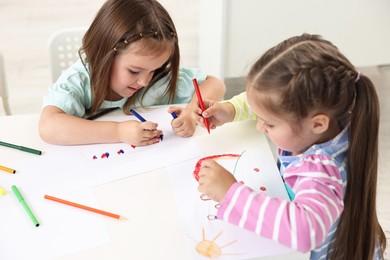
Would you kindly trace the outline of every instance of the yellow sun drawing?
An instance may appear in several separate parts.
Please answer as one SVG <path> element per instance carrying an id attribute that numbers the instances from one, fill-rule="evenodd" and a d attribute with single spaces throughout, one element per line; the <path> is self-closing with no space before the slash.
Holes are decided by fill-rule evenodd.
<path id="1" fill-rule="evenodd" d="M 203 256 L 210 258 L 217 258 L 222 255 L 222 248 L 226 247 L 238 241 L 239 240 L 236 240 L 232 241 L 225 245 L 221 246 L 220 246 L 214 241 L 218 240 L 216 239 L 222 235 L 223 231 L 221 231 L 211 240 L 206 240 L 205 238 L 205 234 L 203 226 L 202 229 L 202 240 L 197 244 L 195 248 L 198 253 Z"/>

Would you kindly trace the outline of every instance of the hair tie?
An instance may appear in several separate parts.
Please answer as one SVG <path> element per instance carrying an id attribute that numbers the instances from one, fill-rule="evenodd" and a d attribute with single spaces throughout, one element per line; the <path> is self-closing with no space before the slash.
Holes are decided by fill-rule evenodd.
<path id="1" fill-rule="evenodd" d="M 361 71 L 360 73 L 359 71 L 355 79 L 355 83 L 359 81 L 361 75 Z"/>

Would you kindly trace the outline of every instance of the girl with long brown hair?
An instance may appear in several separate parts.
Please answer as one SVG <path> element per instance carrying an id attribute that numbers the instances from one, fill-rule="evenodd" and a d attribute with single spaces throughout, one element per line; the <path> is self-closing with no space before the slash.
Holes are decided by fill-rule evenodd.
<path id="1" fill-rule="evenodd" d="M 284 199 L 268 197 L 264 192 L 252 190 L 236 181 L 233 175 L 214 161 L 204 161 L 199 174 L 199 191 L 211 198 L 221 203 L 218 212 L 218 218 L 257 233 L 301 252 L 311 251 L 311 259 L 351 259 L 355 260 L 382 259 L 386 244 L 386 238 L 377 218 L 376 205 L 378 150 L 379 106 L 377 94 L 374 85 L 365 75 L 361 74 L 333 44 L 315 35 L 305 34 L 285 40 L 266 52 L 252 67 L 247 77 L 245 92 L 224 103 L 205 101 L 207 108 L 203 113 L 198 109 L 196 119 L 202 125 L 201 115 L 209 120 L 212 129 L 227 122 L 246 119 L 250 117 L 257 118 L 257 129 L 267 134 L 274 144 L 278 146 L 280 170 L 286 182 L 295 193 L 294 199 L 290 201 Z"/>
<path id="2" fill-rule="evenodd" d="M 86 120 L 86 116 L 108 108 L 119 107 L 129 114 L 129 108 L 155 105 L 172 104 L 188 104 L 184 109 L 179 106 L 170 107 L 168 112 L 174 112 L 179 116 L 171 122 L 172 128 L 179 136 L 186 137 L 194 134 L 196 123 L 191 115 L 192 107 L 198 105 L 192 82 L 193 77 L 199 81 L 203 98 L 221 99 L 225 92 L 225 86 L 221 80 L 208 75 L 198 69 L 179 68 L 180 57 L 177 32 L 169 14 L 161 4 L 154 0 L 108 0 L 101 8 L 84 36 L 80 52 L 80 60 L 63 73 L 49 89 L 49 94 L 45 97 L 38 130 L 43 140 L 49 143 L 65 145 L 122 142 L 139 146 L 157 143 L 162 133 L 154 122 L 141 122 L 134 120 L 119 122 Z"/>

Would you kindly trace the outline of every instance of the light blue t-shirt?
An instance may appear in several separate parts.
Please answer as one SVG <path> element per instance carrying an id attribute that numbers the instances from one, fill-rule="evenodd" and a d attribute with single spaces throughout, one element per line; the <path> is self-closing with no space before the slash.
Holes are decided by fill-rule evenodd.
<path id="1" fill-rule="evenodd" d="M 58 79 L 54 84 L 49 87 L 49 92 L 44 98 L 43 103 L 43 107 L 51 105 L 59 108 L 66 113 L 79 117 L 83 117 L 88 109 L 92 106 L 92 96 L 89 72 L 82 63 L 80 59 L 66 70 Z M 176 95 L 171 104 L 182 104 L 189 103 L 194 93 L 194 87 L 192 81 L 195 77 L 200 84 L 206 80 L 207 75 L 202 71 L 198 69 L 194 69 L 180 68 L 177 83 Z M 161 97 L 168 87 L 169 78 L 166 76 L 151 86 L 147 93 L 144 97 L 142 102 L 143 106 L 162 105 L 169 104 L 169 98 L 167 95 L 162 98 Z M 128 98 L 124 98 L 117 101 L 109 101 L 105 100 L 101 105 L 99 110 L 114 107 L 118 107 L 122 108 Z M 135 107 L 142 106 L 137 100 Z M 144 88 L 139 91 L 144 91 Z"/>

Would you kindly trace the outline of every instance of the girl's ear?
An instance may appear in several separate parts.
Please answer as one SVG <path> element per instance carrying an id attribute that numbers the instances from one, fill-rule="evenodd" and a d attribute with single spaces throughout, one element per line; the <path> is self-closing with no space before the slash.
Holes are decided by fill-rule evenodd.
<path id="1" fill-rule="evenodd" d="M 312 128 L 312 132 L 316 134 L 321 134 L 327 131 L 329 127 L 330 121 L 330 117 L 325 114 L 317 114 L 311 118 Z"/>

